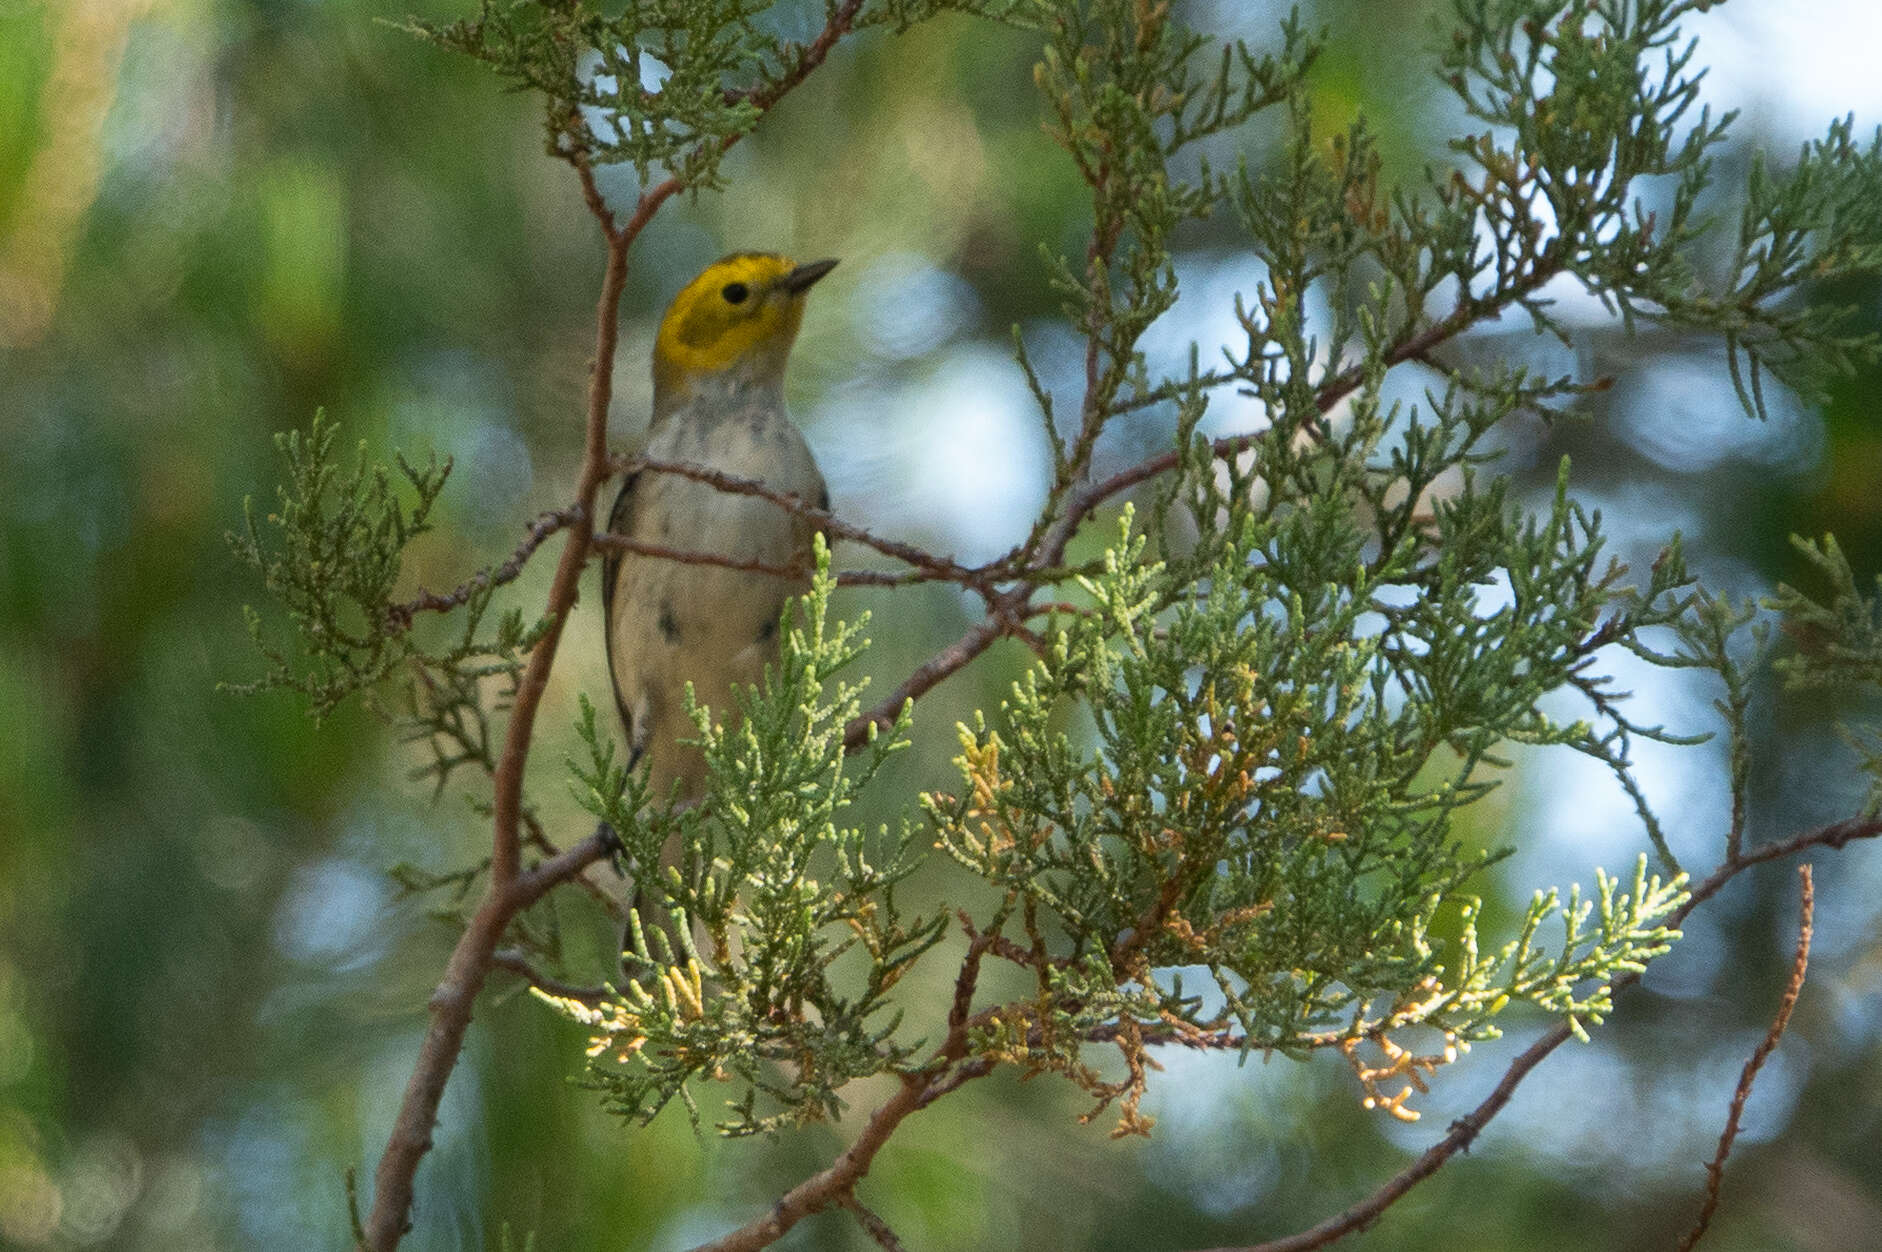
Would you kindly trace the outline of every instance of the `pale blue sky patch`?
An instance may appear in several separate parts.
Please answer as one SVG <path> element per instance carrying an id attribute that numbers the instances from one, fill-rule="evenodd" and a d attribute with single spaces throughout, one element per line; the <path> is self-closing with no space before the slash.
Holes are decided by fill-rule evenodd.
<path id="1" fill-rule="evenodd" d="M 958 275 L 938 267 L 918 254 L 894 251 L 871 260 L 858 280 L 851 307 L 853 328 L 858 339 L 875 355 L 896 361 L 918 358 L 938 349 L 980 319 L 980 303 L 972 287 Z"/>
<path id="2" fill-rule="evenodd" d="M 813 430 L 815 451 L 839 510 L 886 534 L 916 537 L 934 549 L 974 563 L 1000 555 L 1021 538 L 1044 498 L 1050 457 L 1035 405 L 1017 365 L 1004 353 L 982 343 L 954 353 L 927 374 L 897 386 L 882 377 L 842 389 L 826 399 Z"/>
<path id="3" fill-rule="evenodd" d="M 1625 371 L 1618 377 L 1610 403 L 1616 427 L 1639 453 L 1660 467 L 1683 473 L 1702 473 L 1737 461 L 1788 475 L 1806 473 L 1819 463 L 1824 453 L 1825 435 L 1819 415 L 1805 408 L 1790 389 L 1770 380 L 1765 381 L 1766 419 L 1750 420 L 1736 395 L 1722 354 L 1686 355 L 1659 358 L 1650 369 Z"/>
<path id="4" fill-rule="evenodd" d="M 391 908 L 386 874 L 351 859 L 330 858 L 296 870 L 276 912 L 275 943 L 282 954 L 297 962 L 340 970 L 377 960 L 388 939 L 383 924 Z"/>

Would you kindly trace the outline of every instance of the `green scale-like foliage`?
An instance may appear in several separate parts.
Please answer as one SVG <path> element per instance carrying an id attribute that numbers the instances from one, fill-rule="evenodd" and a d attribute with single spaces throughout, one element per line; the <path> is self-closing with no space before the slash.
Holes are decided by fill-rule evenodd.
<path id="1" fill-rule="evenodd" d="M 259 517 L 252 500 L 245 502 L 245 530 L 227 537 L 236 558 L 259 571 L 266 586 L 296 625 L 301 656 L 293 655 L 268 642 L 260 614 L 251 609 L 246 615 L 251 637 L 270 666 L 263 678 L 233 688 L 245 692 L 286 688 L 303 694 L 316 716 L 328 713 L 347 697 L 390 676 L 411 652 L 389 612 L 405 546 L 429 528 L 429 515 L 450 474 L 450 462 L 417 468 L 399 456 L 398 471 L 416 498 L 404 502 L 387 467 L 370 464 L 362 443 L 349 469 L 335 461 L 336 426 L 317 414 L 307 436 L 292 431 L 276 437 L 290 477 L 277 491 L 277 508 Z"/>
<path id="2" fill-rule="evenodd" d="M 754 128 L 778 87 L 799 74 L 808 48 L 777 33 L 774 0 L 637 0 L 624 4 L 577 0 L 480 0 L 477 17 L 449 23 L 405 22 L 409 32 L 485 63 L 517 87 L 535 91 L 544 98 L 548 150 L 555 156 L 597 165 L 628 165 L 643 183 L 670 175 L 689 190 L 721 188 L 720 163 L 732 140 Z M 827 0 L 825 15 L 843 14 L 842 32 L 878 25 L 902 28 L 948 10 L 1013 21 L 1035 6 L 1024 0 Z"/>
<path id="3" fill-rule="evenodd" d="M 976 572 L 931 562 L 988 604 L 990 627 L 1038 656 L 1001 710 L 962 728 L 959 794 L 910 797 L 899 829 L 867 835 L 845 819 L 913 716 L 857 743 L 862 687 L 849 679 L 864 626 L 830 620 L 827 552 L 811 595 L 785 615 L 781 664 L 733 710 L 693 710 L 712 779 L 700 804 L 676 809 L 620 764 L 603 720 L 584 704 L 575 791 L 643 867 L 678 847 L 678 865 L 643 885 L 676 924 L 631 927 L 620 987 L 547 997 L 592 1033 L 590 1078 L 620 1113 L 643 1120 L 716 1086 L 731 1135 L 837 1117 L 849 1082 L 890 1072 L 926 1102 L 1001 1064 L 1064 1074 L 1137 1131 L 1150 1045 L 1348 1055 L 1369 1098 L 1404 1116 L 1404 1094 L 1520 1004 L 1584 1025 L 1608 1013 L 1611 984 L 1666 949 L 1686 882 L 1633 773 L 1634 742 L 1698 743 L 1637 720 L 1601 666 L 1614 653 L 1719 675 L 1734 803 L 1725 864 L 1739 865 L 1748 808 L 1747 718 L 1773 612 L 1788 616 L 1792 683 L 1869 690 L 1882 683 L 1877 608 L 1832 542 L 1805 551 L 1832 589 L 1742 605 L 1706 592 L 1688 575 L 1677 535 L 1645 571 L 1619 565 L 1561 465 L 1553 492 L 1526 499 L 1496 459 L 1498 429 L 1516 418 L 1562 419 L 1610 380 L 1539 374 L 1516 362 L 1455 363 L 1456 338 L 1508 314 L 1573 346 L 1580 330 L 1554 313 L 1552 285 L 1574 283 L 1632 329 L 1715 339 L 1749 413 L 1761 416 L 1767 375 L 1803 392 L 1877 352 L 1813 287 L 1882 271 L 1882 148 L 1837 123 L 1783 174 L 1752 168 L 1722 265 L 1706 257 L 1714 156 L 1732 119 L 1701 110 L 1694 49 L 1678 28 L 1697 0 L 1455 0 L 1433 59 L 1471 122 L 1447 147 L 1450 165 L 1393 187 L 1364 120 L 1320 139 L 1308 80 L 1318 46 L 1290 17 L 1267 52 L 1184 29 L 1169 5 L 1136 0 L 829 0 L 815 41 L 787 40 L 757 0 L 608 4 L 487 0 L 470 21 L 415 29 L 543 95 L 550 151 L 582 170 L 619 163 L 673 191 L 719 186 L 723 154 L 842 36 L 955 9 L 1036 30 L 1043 123 L 1090 193 L 1089 245 L 1045 260 L 1044 276 L 1085 347 L 1078 395 L 1053 391 L 1013 333 L 1053 456 L 1041 510 L 1015 550 Z M 476 624 L 514 569 L 500 566 L 464 585 L 462 635 L 427 651 L 390 595 L 404 545 L 425 525 L 445 472 L 405 468 L 410 504 L 383 470 L 333 467 L 329 426 L 286 444 L 292 480 L 271 523 L 235 541 L 302 631 L 304 659 L 267 649 L 266 685 L 302 690 L 319 710 L 410 665 L 406 726 L 434 752 L 421 772 L 442 787 L 461 764 L 493 771 L 490 691 L 537 637 L 515 613 L 483 641 Z M 1456 819 L 1494 787 L 1517 746 L 1579 751 L 1608 768 L 1639 809 L 1643 854 L 1625 883 L 1597 870 L 1593 895 L 1544 887 L 1507 931 L 1485 934 L 1475 878 L 1498 853 L 1464 845 Z M 1232 310 L 1241 332 L 1219 359 L 1155 371 L 1139 340 L 1179 304 L 1176 233 L 1210 217 L 1231 224 L 1255 262 Z M 946 950 L 948 910 L 910 910 L 905 883 L 933 842 L 963 871 L 948 889 L 967 944 L 949 1005 L 903 1004 L 909 968 Z M 1268 112 L 1284 122 L 1278 147 L 1214 169 L 1231 131 Z M 1259 415 L 1241 434 L 1204 436 L 1205 418 L 1231 388 Z M 998 961 L 1027 974 L 1028 993 L 990 1004 L 980 965 Z M 504 938 L 534 957 L 559 951 L 531 911 Z M 1424 369 L 1422 403 L 1387 401 L 1389 375 Z M 1128 1075 L 1107 1081 L 1087 1057 L 1095 1044 L 1120 1050 Z M 1159 438 L 1118 467 L 1120 421 Z M 1851 727 L 1865 769 L 1882 779 L 1882 740 Z M 406 885 L 469 889 L 483 866 Z M 1404 1031 L 1443 1039 L 1439 1053 L 1414 1057 Z M 1389 1059 L 1378 1071 L 1355 1059 L 1362 1042 Z"/>
<path id="4" fill-rule="evenodd" d="M 1204 1031 L 1234 1020 L 1248 1046 L 1295 1048 L 1328 1041 L 1382 1000 L 1395 1021 L 1411 1003 L 1432 1002 L 1420 1018 L 1466 1037 L 1484 1032 L 1483 1003 L 1431 1000 L 1448 960 L 1467 981 L 1472 966 L 1449 959 L 1424 938 L 1432 917 L 1486 860 L 1458 849 L 1449 826 L 1454 810 L 1484 795 L 1491 750 L 1504 741 L 1575 743 L 1588 728 L 1550 723 L 1536 704 L 1579 669 L 1597 639 L 1595 616 L 1610 604 L 1660 619 L 1665 604 L 1615 595 L 1593 572 L 1600 539 L 1561 496 L 1547 526 L 1465 495 L 1439 511 L 1439 539 L 1453 528 L 1472 533 L 1484 565 L 1437 560 L 1428 593 L 1407 603 L 1379 597 L 1415 572 L 1409 553 L 1367 567 L 1351 511 L 1323 501 L 1277 516 L 1244 519 L 1191 600 L 1179 584 L 1127 534 L 1086 587 L 1097 608 L 1058 635 L 1054 654 L 1017 687 L 1001 727 L 964 732 L 963 796 L 929 804 L 950 854 L 1050 926 L 1053 961 L 1150 988 L 1152 967 L 1206 965 L 1228 1007 L 1218 1014 L 1174 992 L 1152 1007 Z M 1519 999 L 1563 998 L 1577 981 L 1666 942 L 1652 921 L 1678 901 L 1657 889 L 1638 926 L 1619 926 L 1557 982 L 1506 986 Z M 1475 598 L 1490 566 L 1518 570 L 1515 604 L 1484 614 Z M 1056 711 L 1070 699 L 1088 708 L 1094 731 L 1087 746 L 1056 727 Z M 1669 599 L 1678 576 L 1667 572 L 1657 600 Z"/>
<path id="5" fill-rule="evenodd" d="M 633 919 L 629 969 L 637 976 L 613 1004 L 600 1010 L 568 999 L 557 1003 L 596 1030 L 597 1081 L 622 1113 L 649 1118 L 676 1095 L 694 1109 L 688 1085 L 700 1078 L 734 1079 L 744 1091 L 720 1129 L 742 1135 L 836 1116 L 843 1084 L 905 1063 L 916 1044 L 898 1041 L 888 993 L 910 965 L 942 937 L 945 916 L 905 916 L 895 889 L 917 866 L 915 827 L 871 836 L 840 821 L 859 791 L 903 741 L 904 724 L 875 736 L 855 759 L 844 753 L 845 726 L 857 714 L 862 685 L 839 678 L 861 653 L 863 622 L 840 624 L 828 620 L 829 557 L 818 539 L 818 575 L 796 621 L 794 605 L 782 623 L 781 664 L 741 700 L 736 729 L 729 730 L 703 707 L 691 706 L 710 771 L 708 794 L 696 805 L 672 810 L 649 802 L 644 777 L 616 766 L 613 746 L 585 701 L 579 732 L 590 758 L 575 765 L 581 802 L 613 826 L 632 861 L 656 866 L 662 846 L 677 840 L 682 857 L 651 889 L 675 921 L 672 936 Z"/>
<path id="6" fill-rule="evenodd" d="M 1862 596 L 1857 576 L 1833 536 L 1827 536 L 1820 542 L 1792 541 L 1830 589 L 1827 599 L 1791 587 L 1781 586 L 1771 605 L 1784 613 L 1786 629 L 1798 642 L 1796 652 L 1778 659 L 1777 666 L 1792 689 L 1871 694 L 1882 689 L 1882 574 L 1875 579 L 1877 595 Z M 1882 727 L 1872 718 L 1866 722 L 1845 721 L 1838 726 L 1843 737 L 1858 754 L 1863 775 L 1872 780 L 1864 812 L 1869 816 L 1882 814 Z"/>

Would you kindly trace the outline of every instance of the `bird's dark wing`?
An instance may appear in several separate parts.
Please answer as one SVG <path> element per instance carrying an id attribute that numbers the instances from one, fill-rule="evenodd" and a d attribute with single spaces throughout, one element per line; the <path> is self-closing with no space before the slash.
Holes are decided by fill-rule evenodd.
<path id="1" fill-rule="evenodd" d="M 632 769 L 638 762 L 639 752 L 636 746 L 632 714 L 619 687 L 614 661 L 614 616 L 612 608 L 617 576 L 624 554 L 616 548 L 604 552 L 601 570 L 605 650 L 610 682 L 628 746 L 627 768 Z M 607 529 L 610 533 L 621 534 L 625 532 L 640 472 L 636 471 L 626 476 L 609 514 Z"/>
<path id="2" fill-rule="evenodd" d="M 831 500 L 827 484 L 823 484 L 820 473 L 818 479 L 819 484 L 818 497 L 815 503 L 817 508 L 826 514 L 830 512 Z M 834 552 L 835 538 L 822 522 L 814 522 L 811 533 L 823 533 L 827 550 Z M 810 538 L 806 536 L 804 542 L 804 557 L 808 560 L 810 549 Z"/>

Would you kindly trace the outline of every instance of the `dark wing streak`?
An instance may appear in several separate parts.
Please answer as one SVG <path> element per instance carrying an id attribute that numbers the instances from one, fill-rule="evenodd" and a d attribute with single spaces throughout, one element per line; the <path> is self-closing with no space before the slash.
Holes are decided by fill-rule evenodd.
<path id="1" fill-rule="evenodd" d="M 829 514 L 831 507 L 831 498 L 827 484 L 823 483 L 820 472 L 818 476 L 820 485 L 817 507 L 822 513 Z M 824 536 L 826 549 L 832 553 L 832 566 L 834 571 L 834 553 L 835 539 L 823 524 L 817 523 L 812 526 L 812 535 L 820 533 Z M 812 550 L 812 539 L 807 535 L 803 551 L 806 562 L 810 559 Z"/>
<path id="2" fill-rule="evenodd" d="M 612 608 L 618 571 L 625 554 L 616 548 L 604 553 L 601 570 L 605 652 L 610 683 L 626 738 L 628 754 L 626 767 L 630 772 L 639 762 L 641 751 L 635 740 L 633 717 L 619 687 L 615 664 L 614 615 Z M 640 476 L 638 471 L 626 476 L 610 511 L 607 528 L 610 533 L 623 534 L 633 501 L 633 492 Z"/>

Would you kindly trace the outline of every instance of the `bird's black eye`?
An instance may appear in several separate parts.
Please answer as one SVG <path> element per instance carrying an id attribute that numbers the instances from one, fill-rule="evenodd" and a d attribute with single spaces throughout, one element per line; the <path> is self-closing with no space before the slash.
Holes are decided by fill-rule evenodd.
<path id="1" fill-rule="evenodd" d="M 741 303 L 747 299 L 749 294 L 749 288 L 743 283 L 735 282 L 726 285 L 722 290 L 722 296 L 728 303 L 735 304 Z"/>

